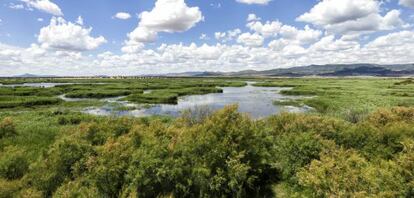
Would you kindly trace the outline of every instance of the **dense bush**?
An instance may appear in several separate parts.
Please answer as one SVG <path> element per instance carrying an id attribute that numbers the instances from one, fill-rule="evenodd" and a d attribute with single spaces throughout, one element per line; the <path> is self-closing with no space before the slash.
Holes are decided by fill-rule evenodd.
<path id="1" fill-rule="evenodd" d="M 92 185 L 84 178 L 80 178 L 75 180 L 66 182 L 59 187 L 53 195 L 53 197 L 62 198 L 69 198 L 76 197 L 89 198 L 100 197 L 96 187 Z M 29 197 L 33 197 L 31 196 L 26 196 Z"/>
<path id="2" fill-rule="evenodd" d="M 82 120 L 83 119 L 79 116 L 60 116 L 58 119 L 58 123 L 61 125 L 73 125 L 80 124 Z"/>
<path id="3" fill-rule="evenodd" d="M 79 124 L 77 114 L 67 113 L 44 113 L 45 119 L 54 118 L 49 122 L 57 127 L 60 135 L 47 146 L 40 156 L 32 159 L 26 159 L 25 152 L 7 147 L 1 148 L 0 167 L 0 194 L 9 197 L 181 197 L 376 197 L 412 197 L 414 193 L 414 109 L 401 107 L 382 109 L 359 118 L 357 122 L 318 115 L 284 113 L 261 120 L 255 120 L 237 112 L 237 106 L 230 106 L 216 112 L 202 109 L 186 113 L 178 119 L 136 118 L 107 118 L 81 119 Z M 9 139 L 5 138 L 0 141 L 0 145 L 5 144 Z M 21 125 L 16 139 L 23 138 L 20 133 Z"/>
<path id="4" fill-rule="evenodd" d="M 3 179 L 0 178 L 0 198 L 6 198 L 15 197 L 17 193 L 21 190 L 22 186 L 21 182 L 16 180 L 14 181 L 10 181 Z"/>
<path id="5" fill-rule="evenodd" d="M 24 155 L 24 152 L 14 147 L 9 147 L 5 149 L 0 157 L 0 176 L 3 178 L 10 180 L 18 179 L 22 177 L 27 171 L 29 167 L 29 163 L 28 162 Z"/>
<path id="6" fill-rule="evenodd" d="M 283 179 L 289 182 L 295 183 L 297 179 L 295 174 L 302 168 L 309 164 L 313 160 L 318 160 L 320 157 L 320 153 L 332 149 L 334 143 L 324 140 L 316 135 L 311 133 L 290 133 L 288 134 L 284 134 L 278 137 L 276 141 L 275 148 L 275 156 L 277 156 L 276 163 L 282 174 Z"/>
<path id="7" fill-rule="evenodd" d="M 312 161 L 310 165 L 299 172 L 298 173 L 300 184 L 313 190 L 314 196 L 331 197 L 403 197 L 407 192 L 407 186 L 405 185 L 403 177 L 399 173 L 399 166 L 394 162 L 383 161 L 375 162 L 370 162 L 353 150 L 347 150 L 340 149 L 336 150 L 332 150 L 327 153 L 322 154 L 321 159 Z"/>
<path id="8" fill-rule="evenodd" d="M 6 137 L 11 137 L 17 135 L 17 133 L 15 125 L 12 118 L 10 117 L 5 117 L 0 123 L 0 139 Z"/>
<path id="9" fill-rule="evenodd" d="M 35 164 L 34 169 L 35 170 L 29 178 L 36 188 L 44 192 L 45 195 L 49 195 L 53 193 L 67 178 L 75 178 L 81 175 L 87 168 L 88 157 L 93 154 L 93 149 L 90 145 L 85 142 L 81 140 L 75 139 L 69 139 L 65 138 L 56 142 L 50 149 L 45 157 L 44 155 L 45 160 L 42 160 Z"/>

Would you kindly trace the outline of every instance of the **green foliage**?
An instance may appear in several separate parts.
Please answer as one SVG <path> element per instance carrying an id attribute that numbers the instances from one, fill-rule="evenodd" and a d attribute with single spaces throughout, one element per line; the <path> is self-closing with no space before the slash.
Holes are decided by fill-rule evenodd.
<path id="1" fill-rule="evenodd" d="M 377 157 L 385 159 L 390 159 L 397 153 L 401 152 L 403 148 L 401 142 L 409 138 L 414 138 L 414 115 L 411 108 L 406 108 L 398 107 L 385 110 L 386 109 L 381 109 L 367 116 L 364 122 L 358 123 L 355 125 L 348 127 L 344 130 L 339 131 L 331 136 L 330 136 L 337 144 L 345 147 L 346 148 L 351 148 L 360 150 L 361 154 L 368 157 Z"/>
<path id="2" fill-rule="evenodd" d="M 100 145 L 104 144 L 105 140 L 106 139 L 105 134 L 102 129 L 102 126 L 95 122 L 92 122 L 88 123 L 84 123 L 79 126 L 79 132 L 75 135 L 77 135 L 82 139 L 93 145 Z"/>
<path id="3" fill-rule="evenodd" d="M 0 96 L 0 109 L 6 108 L 27 107 L 50 105 L 60 104 L 58 103 L 62 102 L 60 99 L 51 97 L 43 97 L 23 96 L 16 97 L 14 96 Z"/>
<path id="4" fill-rule="evenodd" d="M 93 90 L 77 90 L 75 91 L 69 92 L 65 94 L 66 97 L 71 98 L 104 98 L 113 97 L 130 95 L 133 92 L 126 90 L 105 90 L 101 91 Z"/>
<path id="5" fill-rule="evenodd" d="M 17 135 L 17 133 L 15 125 L 12 118 L 10 117 L 5 117 L 0 123 L 0 139 L 3 138 L 8 137 L 12 137 Z"/>
<path id="6" fill-rule="evenodd" d="M 21 182 L 17 180 L 11 181 L 10 181 L 3 179 L 0 178 L 0 198 L 5 198 L 16 197 L 16 196 L 22 187 L 22 186 Z"/>
<path id="7" fill-rule="evenodd" d="M 236 107 L 229 107 L 214 114 L 201 123 L 181 128 L 167 128 L 159 124 L 153 124 L 141 130 L 151 135 L 145 137 L 141 146 L 133 155 L 132 166 L 128 172 L 139 194 L 145 197 L 171 194 L 177 197 L 224 196 L 243 197 L 251 194 L 266 193 L 266 187 L 278 178 L 276 170 L 269 164 L 271 157 L 269 150 L 271 143 L 252 121 L 236 112 Z M 262 188 L 256 188 L 259 184 Z"/>
<path id="8" fill-rule="evenodd" d="M 62 116 L 58 117 L 58 123 L 61 125 L 76 125 L 81 123 L 82 119 L 82 117 L 80 116 L 73 115 L 69 116 Z"/>
<path id="9" fill-rule="evenodd" d="M 341 120 L 334 119 L 330 117 L 324 117 L 311 115 L 297 114 L 285 113 L 281 113 L 280 115 L 268 117 L 265 123 L 267 127 L 274 135 L 278 135 L 286 133 L 311 132 L 317 132 L 317 134 L 327 137 L 329 139 L 333 137 L 340 131 L 342 131 L 349 127 L 349 124 Z"/>
<path id="10" fill-rule="evenodd" d="M 302 168 L 309 164 L 312 160 L 319 159 L 320 153 L 332 149 L 332 143 L 321 138 L 311 133 L 287 133 L 289 134 L 284 134 L 278 137 L 276 141 L 275 155 L 277 160 L 276 163 L 282 174 L 283 179 L 292 183 L 296 183 L 296 173 Z"/>
<path id="11" fill-rule="evenodd" d="M 255 83 L 255 86 L 278 87 L 293 87 L 290 89 L 281 91 L 281 93 L 289 95 L 308 95 L 312 98 L 299 99 L 299 101 L 314 108 L 321 113 L 327 115 L 344 118 L 352 122 L 356 122 L 363 118 L 367 114 L 371 111 L 380 107 L 407 106 L 414 106 L 414 101 L 413 97 L 414 91 L 414 87 L 411 79 L 401 81 L 400 79 L 390 79 L 374 78 L 370 79 L 350 78 L 281 78 L 269 79 L 264 82 Z"/>
<path id="12" fill-rule="evenodd" d="M 125 100 L 138 103 L 158 104 L 176 104 L 178 99 L 178 95 L 175 93 L 166 92 L 157 90 L 147 94 L 133 94 L 123 99 Z"/>
<path id="13" fill-rule="evenodd" d="M 398 155 L 396 159 L 397 163 L 401 168 L 400 167 L 400 172 L 403 177 L 408 190 L 407 189 L 406 197 L 413 197 L 414 195 L 414 141 L 413 139 L 409 139 L 402 142 L 402 143 L 404 147 L 403 151 Z"/>
<path id="14" fill-rule="evenodd" d="M 192 109 L 188 109 L 182 112 L 181 115 L 181 121 L 185 123 L 186 125 L 191 126 L 196 124 L 200 124 L 204 122 L 208 117 L 212 115 L 213 111 L 207 106 L 200 106 Z"/>
<path id="15" fill-rule="evenodd" d="M 338 150 L 332 150 L 327 153 L 322 154 L 320 160 L 314 160 L 310 165 L 299 172 L 298 173 L 300 184 L 311 189 L 314 193 L 315 196 L 332 197 L 401 197 L 405 195 L 407 189 L 405 188 L 404 181 L 400 173 L 398 174 L 399 168 L 395 162 L 383 161 L 375 162 L 371 163 L 357 153 L 356 151 L 350 150 L 336 149 Z"/>
<path id="16" fill-rule="evenodd" d="M 90 184 L 87 180 L 83 178 L 80 178 L 73 181 L 69 181 L 60 186 L 53 195 L 53 197 L 62 198 L 76 198 L 80 197 L 85 198 L 92 198 L 99 197 L 99 194 L 96 187 Z"/>
<path id="17" fill-rule="evenodd" d="M 10 180 L 13 180 L 21 178 L 28 170 L 29 166 L 29 164 L 25 156 L 23 151 L 18 149 L 19 148 L 11 147 L 7 147 L 2 153 L 0 157 L 0 177 Z"/>
<path id="18" fill-rule="evenodd" d="M 29 176 L 33 183 L 36 187 L 44 192 L 44 194 L 49 195 L 53 193 L 66 179 L 70 178 L 74 178 L 82 174 L 87 168 L 87 163 L 88 157 L 93 154 L 93 148 L 88 144 L 80 140 L 74 139 L 70 139 L 64 138 L 54 144 L 48 152 L 45 157 L 47 160 L 43 161 L 39 161 L 34 168 L 36 170 L 33 174 Z"/>
<path id="19" fill-rule="evenodd" d="M 246 116 L 237 112 L 237 106 L 230 106 L 216 112 L 201 110 L 197 112 L 191 112 L 176 120 L 149 118 L 97 118 L 81 117 L 81 124 L 59 123 L 60 117 L 65 117 L 69 120 L 80 115 L 62 111 L 49 111 L 26 115 L 14 116 L 15 126 L 20 131 L 14 138 L 18 142 L 8 142 L 6 137 L 0 145 L 17 145 L 28 150 L 35 147 L 24 144 L 31 141 L 20 139 L 36 131 L 36 125 L 24 127 L 28 120 L 37 120 L 50 128 L 57 128 L 41 135 L 52 140 L 44 142 L 31 138 L 44 149 L 37 148 L 40 157 L 26 158 L 35 155 L 17 150 L 15 152 L 3 151 L 11 154 L 1 159 L 1 167 L 18 167 L 23 163 L 19 160 L 26 159 L 24 169 L 4 169 L 8 170 L 20 170 L 10 178 L 2 176 L 6 179 L 16 179 L 17 183 L 4 180 L 2 189 L 8 196 L 105 197 L 258 197 L 284 196 L 290 197 L 399 197 L 412 195 L 414 185 L 412 152 L 414 137 L 413 109 L 404 107 L 382 109 L 367 115 L 356 123 L 325 116 L 283 113 L 261 120 L 253 120 Z M 54 139 L 47 134 L 62 134 Z M 29 162 L 31 169 L 27 169 Z"/>
<path id="20" fill-rule="evenodd" d="M 231 106 L 215 112 L 205 108 L 189 110 L 177 119 L 165 117 L 125 118 L 92 116 L 77 112 L 84 107 L 104 104 L 103 100 L 89 100 L 66 102 L 56 99 L 58 95 L 73 93 L 84 95 L 79 97 L 104 97 L 118 95 L 129 95 L 124 99 L 140 103 L 175 103 L 180 96 L 221 92 L 221 86 L 245 86 L 245 79 L 215 78 L 171 78 L 167 79 L 79 79 L 75 80 L 61 79 L 30 79 L 34 82 L 67 82 L 86 83 L 61 85 L 53 88 L 0 88 L 0 107 L 8 103 L 0 113 L 0 197 L 273 197 L 414 197 L 414 114 L 413 85 L 410 80 L 390 79 L 256 79 L 256 86 L 293 87 L 284 94 L 312 96 L 277 103 L 287 105 L 311 105 L 317 112 L 305 114 L 282 113 L 257 121 L 237 112 L 237 106 Z M 5 83 L 22 83 L 29 80 L 3 79 Z M 44 100 L 58 101 L 54 103 L 30 102 Z M 152 91 L 144 94 L 142 90 Z"/>
<path id="21" fill-rule="evenodd" d="M 341 113 L 343 114 L 339 117 L 341 117 L 345 120 L 352 123 L 357 123 L 362 121 L 365 119 L 369 112 L 369 110 L 365 108 L 358 108 L 352 107 Z"/>
<path id="22" fill-rule="evenodd" d="M 109 197 L 117 197 L 120 193 L 125 182 L 125 178 L 128 168 L 129 163 L 131 158 L 132 150 L 135 147 L 131 144 L 132 140 L 128 137 L 122 137 L 117 141 L 110 139 L 99 151 L 98 157 L 95 163 L 94 161 L 95 165 L 92 171 L 92 177 L 95 184 L 99 193 Z"/>
<path id="23" fill-rule="evenodd" d="M 159 103 L 170 104 L 176 104 L 179 96 L 192 95 L 198 95 L 212 93 L 221 93 L 222 89 L 217 88 L 213 87 L 186 87 L 188 88 L 166 89 L 155 90 L 149 93 L 143 94 L 134 94 L 129 96 L 125 98 L 125 100 L 133 102 L 142 103 L 150 103 L 155 104 Z"/>

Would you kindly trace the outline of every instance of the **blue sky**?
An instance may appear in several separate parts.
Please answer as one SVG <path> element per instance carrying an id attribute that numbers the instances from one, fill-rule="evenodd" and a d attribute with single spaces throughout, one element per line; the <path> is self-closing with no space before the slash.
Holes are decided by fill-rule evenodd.
<path id="1" fill-rule="evenodd" d="M 190 30 L 186 32 L 175 34 L 163 33 L 154 45 L 162 43 L 184 43 L 199 42 L 199 36 L 203 33 L 212 35 L 218 31 L 226 31 L 230 29 L 239 28 L 245 28 L 247 14 L 256 13 L 264 20 L 278 20 L 285 23 L 294 25 L 299 27 L 305 24 L 294 21 L 296 17 L 310 9 L 314 5 L 316 1 L 308 0 L 297 1 L 285 0 L 272 1 L 267 5 L 253 5 L 243 4 L 230 0 L 222 1 L 196 0 L 186 1 L 189 6 L 198 6 L 203 14 L 205 19 Z M 121 4 L 118 0 L 55 0 L 54 2 L 59 6 L 64 14 L 64 18 L 69 21 L 76 21 L 78 16 L 82 16 L 86 25 L 94 28 L 92 35 L 104 35 L 107 40 L 111 41 L 107 44 L 106 49 L 119 50 L 119 46 L 125 40 L 126 34 L 135 28 L 139 20 L 136 16 L 140 13 L 147 10 L 151 10 L 155 2 L 154 0 L 123 0 Z M 21 46 L 28 46 L 36 40 L 35 34 L 38 34 L 40 28 L 48 24 L 50 19 L 53 15 L 40 11 L 31 11 L 10 9 L 10 3 L 21 4 L 18 0 L 5 0 L 0 8 L 0 18 L 4 21 L 1 27 L 1 32 L 13 35 L 13 37 L 1 36 L 0 42 Z M 113 16 L 120 11 L 130 13 L 133 17 L 128 20 L 113 20 Z M 37 18 L 43 18 L 44 22 L 38 22 Z M 111 45 L 113 40 L 117 42 L 119 45 Z"/>
<path id="2" fill-rule="evenodd" d="M 59 75 L 121 75 L 191 71 L 237 71 L 247 69 L 266 69 L 297 66 L 309 64 L 346 63 L 366 62 L 383 64 L 412 62 L 414 41 L 414 0 L 259 0 L 229 0 L 221 1 L 197 0 L 107 0 L 2 0 L 0 7 L 0 75 L 4 76 L 25 73 L 43 73 Z M 119 19 L 114 16 L 121 12 L 129 14 L 130 18 Z M 140 17 L 143 12 L 148 12 L 148 17 Z M 81 16 L 83 23 L 75 23 Z M 408 42 L 398 43 L 394 40 L 403 40 Z M 254 17 L 247 22 L 248 15 Z"/>

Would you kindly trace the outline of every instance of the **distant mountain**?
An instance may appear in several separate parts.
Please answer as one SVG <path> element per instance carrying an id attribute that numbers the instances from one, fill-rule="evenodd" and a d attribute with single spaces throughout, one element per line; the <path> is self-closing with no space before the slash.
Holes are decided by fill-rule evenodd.
<path id="1" fill-rule="evenodd" d="M 368 76 L 389 77 L 393 77 L 414 76 L 414 64 L 391 64 L 387 65 L 373 64 L 366 64 L 363 63 L 359 64 L 338 64 L 316 65 L 303 66 L 287 68 L 275 69 L 261 71 L 251 70 L 247 70 L 235 72 L 201 71 L 197 72 L 170 73 L 162 75 L 141 75 L 144 76 L 153 77 L 157 76 L 174 77 L 294 77 L 317 76 L 331 77 L 358 76 Z M 12 76 L 19 78 L 39 78 L 56 77 L 58 76 L 48 75 L 22 74 L 24 75 Z M 105 78 L 110 77 L 105 75 L 95 76 L 96 77 L 101 77 Z"/>
<path id="2" fill-rule="evenodd" d="M 205 76 L 203 77 L 214 76 L 226 76 L 233 77 L 237 76 L 244 77 L 255 76 L 272 77 L 270 76 L 279 77 L 293 77 L 316 76 L 376 76 L 389 77 L 414 76 L 414 64 L 401 64 L 389 65 L 367 64 L 329 64 L 327 65 L 313 65 L 278 69 L 266 70 L 264 71 L 248 70 L 236 72 L 195 72 L 177 73 L 173 75 L 165 75 L 168 76 L 177 76 L 198 77 Z"/>
<path id="3" fill-rule="evenodd" d="M 58 76 L 50 75 L 38 75 L 26 73 L 27 74 L 17 75 L 12 77 L 19 78 L 39 78 L 52 77 L 56 77 Z"/>
<path id="4" fill-rule="evenodd" d="M 202 72 L 191 72 L 175 73 L 168 73 L 160 76 L 178 77 L 195 77 L 200 76 L 204 77 L 209 76 L 218 76 L 225 75 L 225 73 L 217 72 L 209 72 L 206 71 Z M 159 76 L 157 75 L 156 75 L 154 76 Z"/>
<path id="5" fill-rule="evenodd" d="M 352 68 L 346 68 L 342 70 L 324 74 L 322 75 L 327 76 L 377 76 L 390 77 L 394 77 L 405 76 L 414 75 L 414 70 L 399 70 L 397 71 L 389 69 L 382 67 L 378 67 L 360 66 L 362 67 Z"/>

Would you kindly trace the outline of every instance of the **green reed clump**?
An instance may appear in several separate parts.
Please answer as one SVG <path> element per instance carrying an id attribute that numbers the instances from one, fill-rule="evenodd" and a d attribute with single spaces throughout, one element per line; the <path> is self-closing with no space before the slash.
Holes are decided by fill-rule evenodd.
<path id="1" fill-rule="evenodd" d="M 3 151 L 3 155 L 0 156 L 0 177 L 10 180 L 20 179 L 27 172 L 29 168 L 29 163 L 25 156 L 23 151 L 15 147 L 8 147 Z"/>
<path id="2" fill-rule="evenodd" d="M 5 108 L 27 107 L 42 106 L 51 105 L 55 105 L 61 103 L 62 101 L 61 99 L 53 97 L 44 97 L 24 96 L 19 97 L 9 96 L 0 96 L 0 109 Z"/>
<path id="3" fill-rule="evenodd" d="M 17 135 L 17 131 L 13 120 L 11 117 L 5 117 L 0 123 L 0 139 L 3 138 L 8 137 L 12 137 Z"/>
<path id="4" fill-rule="evenodd" d="M 126 90 L 125 90 L 79 90 L 75 91 L 69 92 L 65 94 L 65 97 L 72 98 L 103 98 L 114 97 L 130 95 L 130 94 L 134 92 Z"/>

